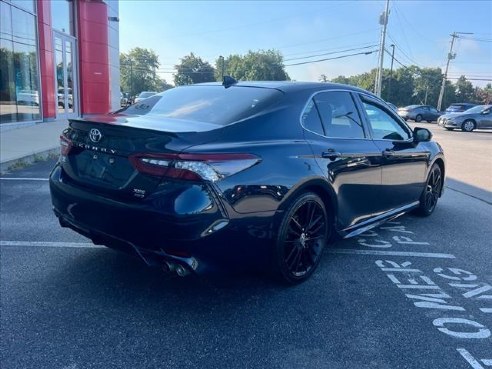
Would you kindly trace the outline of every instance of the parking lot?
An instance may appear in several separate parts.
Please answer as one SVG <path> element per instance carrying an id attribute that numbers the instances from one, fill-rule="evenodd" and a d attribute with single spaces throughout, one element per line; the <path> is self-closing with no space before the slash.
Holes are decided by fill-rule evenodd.
<path id="1" fill-rule="evenodd" d="M 447 164 L 447 186 L 434 214 L 429 219 L 408 215 L 352 239 L 339 241 L 326 250 L 320 267 L 308 282 L 294 287 L 285 287 L 262 275 L 242 275 L 219 279 L 167 276 L 131 257 L 102 247 L 93 246 L 87 239 L 59 226 L 51 210 L 47 176 L 54 162 L 42 162 L 1 177 L 1 286 L 2 368 L 37 368 L 70 369 L 93 368 L 361 368 L 393 369 L 398 368 L 492 368 L 492 132 L 448 132 L 434 124 L 420 123 L 422 127 L 430 128 L 445 150 Z"/>

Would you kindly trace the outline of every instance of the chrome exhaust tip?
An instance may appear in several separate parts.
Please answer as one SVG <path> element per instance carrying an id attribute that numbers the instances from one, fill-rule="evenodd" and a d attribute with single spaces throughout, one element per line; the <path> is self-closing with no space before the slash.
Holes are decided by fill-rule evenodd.
<path id="1" fill-rule="evenodd" d="M 176 272 L 178 276 L 183 277 L 184 277 L 190 274 L 190 271 L 188 270 L 184 267 L 180 265 L 177 265 L 175 269 Z"/>

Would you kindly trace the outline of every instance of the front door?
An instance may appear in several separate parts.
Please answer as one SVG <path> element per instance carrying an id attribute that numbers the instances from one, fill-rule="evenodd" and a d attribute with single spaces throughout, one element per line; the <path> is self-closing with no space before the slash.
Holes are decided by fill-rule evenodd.
<path id="1" fill-rule="evenodd" d="M 75 47 L 76 43 L 74 38 L 70 36 L 56 32 L 54 32 L 55 58 L 55 75 L 56 79 L 55 92 L 57 95 L 57 118 L 72 118 L 78 116 L 78 98 L 77 94 L 78 88 L 77 83 L 76 62 Z"/>
<path id="2" fill-rule="evenodd" d="M 373 99 L 361 96 L 368 123 L 375 143 L 382 152 L 382 182 L 380 200 L 385 211 L 393 211 L 407 205 L 414 204 L 418 201 L 423 191 L 426 180 L 427 167 L 429 163 L 430 153 L 425 145 L 413 142 L 413 136 L 411 130 L 389 109 Z"/>

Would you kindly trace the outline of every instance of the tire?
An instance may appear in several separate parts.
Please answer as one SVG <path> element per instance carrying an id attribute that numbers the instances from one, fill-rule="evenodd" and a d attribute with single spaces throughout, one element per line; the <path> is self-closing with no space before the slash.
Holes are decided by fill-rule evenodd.
<path id="1" fill-rule="evenodd" d="M 422 115 L 418 114 L 415 118 L 415 122 L 421 122 L 422 120 Z"/>
<path id="2" fill-rule="evenodd" d="M 463 122 L 461 127 L 462 131 L 467 132 L 472 132 L 476 127 L 475 122 L 472 120 L 468 119 Z"/>
<path id="3" fill-rule="evenodd" d="M 424 190 L 420 198 L 420 203 L 418 207 L 415 212 L 418 215 L 423 216 L 427 216 L 431 215 L 434 211 L 441 193 L 443 184 L 442 171 L 438 164 L 433 164 L 428 176 Z"/>
<path id="4" fill-rule="evenodd" d="M 280 226 L 274 251 L 273 262 L 273 270 L 276 278 L 285 283 L 291 285 L 300 283 L 306 281 L 312 274 L 319 264 L 324 247 L 329 237 L 329 220 L 324 203 L 318 195 L 308 192 L 300 196 L 294 201 L 291 204 L 285 212 Z"/>

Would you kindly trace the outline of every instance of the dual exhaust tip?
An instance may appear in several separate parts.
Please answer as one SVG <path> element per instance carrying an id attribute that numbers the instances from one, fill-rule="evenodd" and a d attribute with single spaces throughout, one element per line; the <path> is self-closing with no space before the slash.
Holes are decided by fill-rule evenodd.
<path id="1" fill-rule="evenodd" d="M 191 273 L 188 269 L 181 265 L 176 263 L 168 262 L 170 261 L 165 261 L 162 266 L 163 271 L 170 274 L 175 273 L 180 277 L 184 277 L 190 274 Z"/>

